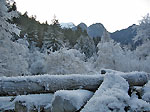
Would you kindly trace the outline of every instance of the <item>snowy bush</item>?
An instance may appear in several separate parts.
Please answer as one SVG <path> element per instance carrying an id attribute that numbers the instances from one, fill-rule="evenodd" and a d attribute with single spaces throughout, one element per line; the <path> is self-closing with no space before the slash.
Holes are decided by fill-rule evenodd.
<path id="1" fill-rule="evenodd" d="M 38 51 L 34 51 L 30 53 L 29 60 L 29 66 L 30 64 L 29 70 L 33 76 L 34 73 L 35 75 L 39 74 L 43 74 L 47 72 L 43 70 L 46 63 L 46 54 L 43 54 Z"/>
<path id="2" fill-rule="evenodd" d="M 78 50 L 72 49 L 67 50 L 66 48 L 60 50 L 59 51 L 53 52 L 52 52 L 48 55 L 46 57 L 44 69 L 45 73 L 52 74 L 82 74 L 89 73 L 91 72 L 91 68 L 87 62 L 84 62 L 84 54 L 81 54 Z"/>
<path id="3" fill-rule="evenodd" d="M 121 45 L 112 41 L 108 41 L 110 42 L 99 43 L 98 46 L 99 50 L 98 52 L 98 56 L 95 62 L 94 61 L 94 66 L 98 72 L 101 68 L 111 69 L 124 72 L 139 71 L 141 71 L 150 72 L 150 67 L 148 66 L 150 62 L 149 46 L 149 42 L 146 43 L 148 44 L 142 44 L 144 45 L 140 46 L 134 51 L 124 49 L 124 50 L 119 46 Z"/>
<path id="4" fill-rule="evenodd" d="M 1 43 L 0 50 L 0 76 L 12 76 L 25 74 L 29 74 L 28 69 L 28 61 L 27 63 L 28 52 L 29 52 L 27 47 L 13 42 L 8 39 L 9 40 L 4 41 L 4 39 Z"/>

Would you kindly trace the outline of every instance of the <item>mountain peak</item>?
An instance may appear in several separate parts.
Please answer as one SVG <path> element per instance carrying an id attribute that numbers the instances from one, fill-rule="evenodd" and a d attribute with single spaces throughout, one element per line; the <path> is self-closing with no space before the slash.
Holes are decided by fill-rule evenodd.
<path id="1" fill-rule="evenodd" d="M 89 36 L 92 37 L 101 37 L 102 36 L 104 31 L 106 30 L 104 26 L 102 26 L 104 25 L 100 23 L 97 23 L 93 24 L 89 26 L 87 31 Z"/>
<path id="2" fill-rule="evenodd" d="M 81 22 L 78 26 L 84 31 L 85 29 L 87 32 L 87 25 L 85 23 Z"/>

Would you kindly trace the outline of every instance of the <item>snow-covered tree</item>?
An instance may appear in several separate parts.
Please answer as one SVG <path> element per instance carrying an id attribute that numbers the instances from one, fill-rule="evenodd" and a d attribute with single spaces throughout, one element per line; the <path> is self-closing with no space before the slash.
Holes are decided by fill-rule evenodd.
<path id="1" fill-rule="evenodd" d="M 51 25 L 46 27 L 46 31 L 44 32 L 43 47 L 44 52 L 45 50 L 48 51 L 46 50 L 52 51 L 53 51 L 53 52 L 58 50 L 62 47 L 65 47 L 65 43 L 64 40 L 65 42 L 64 37 L 64 33 L 63 35 L 62 30 L 58 21 L 58 18 L 57 20 L 55 15 L 53 21 L 52 19 L 52 23 Z"/>
<path id="2" fill-rule="evenodd" d="M 88 36 L 85 36 L 81 35 L 77 41 L 77 42 L 74 47 L 75 48 L 82 52 L 83 53 L 89 58 L 90 57 L 94 54 L 96 53 L 96 49 L 93 39 Z"/>
<path id="3" fill-rule="evenodd" d="M 150 57 L 150 41 L 146 41 L 148 42 L 145 42 L 140 46 L 137 47 L 135 53 L 136 51 L 136 54 L 140 61 L 142 59 L 143 60 L 147 58 L 149 55 Z"/>
<path id="4" fill-rule="evenodd" d="M 101 38 L 101 43 L 110 42 L 112 39 L 111 40 L 110 35 L 108 31 L 106 29 L 103 33 L 103 34 Z"/>
<path id="5" fill-rule="evenodd" d="M 57 29 L 55 27 L 57 26 L 53 27 L 48 26 L 46 32 L 44 34 L 43 45 L 43 49 L 52 51 L 56 51 L 60 49 L 62 47 L 63 47 L 64 44 L 62 38 L 63 38 L 63 34 Z"/>
<path id="6" fill-rule="evenodd" d="M 141 42 L 143 43 L 148 40 L 150 40 L 150 15 L 148 14 L 144 17 L 143 18 L 140 22 L 140 24 L 141 25 L 137 26 L 137 34 L 134 39 L 135 42 L 139 41 L 143 41 Z"/>
<path id="7" fill-rule="evenodd" d="M 98 48 L 99 49 L 97 55 L 98 53 L 98 55 L 97 59 L 95 63 L 95 67 L 99 69 L 100 68 L 106 68 L 111 69 L 118 70 L 121 63 L 120 60 L 121 60 L 123 56 L 123 52 L 122 48 L 121 48 L 119 43 L 115 43 L 111 38 L 110 40 L 110 37 L 107 31 L 105 31 L 103 35 L 101 40 L 97 46 Z"/>
<path id="8" fill-rule="evenodd" d="M 11 21 L 11 18 L 15 17 L 17 14 L 17 12 L 12 10 L 11 12 L 9 11 L 8 10 L 8 2 L 7 4 L 6 0 L 0 0 L 0 76 L 9 76 L 16 75 L 29 74 L 28 69 L 28 65 L 27 60 L 28 50 L 27 46 L 17 43 L 11 41 L 13 34 L 19 35 L 19 30 L 16 26 L 15 24 L 12 24 L 7 21 Z"/>
<path id="9" fill-rule="evenodd" d="M 120 62 L 121 59 L 122 61 L 123 52 L 119 44 L 112 41 L 109 42 L 101 43 L 98 44 L 98 50 L 99 48 L 98 55 L 97 59 L 95 63 L 95 67 L 105 68 L 117 70 L 120 69 L 117 67 L 121 66 L 118 64 L 122 64 Z"/>
<path id="10" fill-rule="evenodd" d="M 11 24 L 7 21 L 12 19 L 11 18 L 15 17 L 16 15 L 17 17 L 17 12 L 16 11 L 12 11 L 8 13 L 8 7 L 7 9 L 8 2 L 7 4 L 6 0 L 0 0 L 0 39 L 4 39 L 6 37 L 11 38 L 13 33 L 17 34 L 18 36 L 19 32 L 19 29 L 15 26 L 17 25 Z"/>
<path id="11" fill-rule="evenodd" d="M 140 25 L 138 26 L 137 27 L 137 34 L 135 38 L 134 37 L 135 42 L 139 42 L 139 41 L 141 42 L 140 46 L 137 47 L 135 51 L 135 53 L 139 67 L 139 70 L 144 70 L 142 71 L 150 72 L 149 64 L 150 54 L 150 15 L 148 14 L 140 21 Z"/>

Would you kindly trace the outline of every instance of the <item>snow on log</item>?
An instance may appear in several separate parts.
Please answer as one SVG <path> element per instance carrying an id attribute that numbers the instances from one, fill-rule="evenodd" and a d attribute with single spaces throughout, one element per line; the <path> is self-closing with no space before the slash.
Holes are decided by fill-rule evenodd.
<path id="1" fill-rule="evenodd" d="M 0 97 L 0 112 L 13 112 L 14 110 L 14 108 L 15 104 L 12 104 L 11 101 L 15 98 L 12 96 L 6 96 L 8 97 L 4 96 L 6 97 L 2 96 L 4 97 Z"/>
<path id="2" fill-rule="evenodd" d="M 84 107 L 81 111 L 82 112 L 112 112 L 124 112 L 124 109 L 127 105 L 128 107 L 127 102 L 128 102 L 130 98 L 128 94 L 129 85 L 127 81 L 123 78 L 117 75 L 108 74 L 104 79 L 104 81 L 100 87 L 98 89 L 93 96 Z"/>
<path id="3" fill-rule="evenodd" d="M 58 90 L 66 90 L 81 89 L 92 90 L 92 91 L 97 89 L 102 82 L 104 77 L 100 75 L 41 75 L 37 76 L 33 76 L 17 77 L 1 77 L 0 80 L 0 95 L 12 95 L 37 93 L 45 93 L 47 92 L 52 93 Z"/>
<path id="4" fill-rule="evenodd" d="M 44 93 L 48 92 L 52 93 L 58 90 L 65 90 L 82 89 L 94 91 L 97 90 L 97 89 L 103 81 L 105 75 L 79 75 L 75 74 L 73 75 L 46 75 L 32 76 L 28 76 L 10 77 L 1 77 L 0 80 L 0 95 L 12 95 L 25 94 L 29 94 L 36 93 L 36 94 L 40 93 Z M 130 86 L 142 86 L 146 83 L 148 82 L 148 74 L 144 72 L 132 72 L 130 73 L 120 73 L 116 74 L 121 76 L 127 80 Z"/>
<path id="5" fill-rule="evenodd" d="M 15 112 L 39 112 L 44 111 L 44 107 L 48 106 L 46 105 L 51 105 L 52 97 L 53 99 L 53 94 L 34 94 L 32 95 L 25 95 L 17 96 L 13 102 L 15 103 Z"/>
<path id="6" fill-rule="evenodd" d="M 45 106 L 46 108 L 49 105 L 51 105 L 52 97 L 53 99 L 53 94 L 49 94 L 51 93 L 47 94 L 35 94 L 25 95 L 13 96 L 9 96 L 5 97 L 7 96 L 0 97 L 0 112 L 6 112 L 4 111 L 13 112 L 28 112 L 25 110 L 29 110 L 31 112 L 31 111 L 34 112 L 34 111 L 33 111 L 31 110 L 35 110 L 35 111 L 36 112 L 37 112 L 37 110 L 42 110 L 42 109 L 46 110 Z"/>
<path id="7" fill-rule="evenodd" d="M 79 110 L 82 106 L 84 106 L 87 101 L 92 97 L 93 94 L 94 93 L 86 90 L 61 90 L 56 92 L 55 92 L 53 101 L 52 102 L 52 110 L 50 111 L 55 112 L 75 112 Z"/>
<path id="8" fill-rule="evenodd" d="M 128 73 L 118 73 L 115 75 L 120 75 L 121 76 L 127 80 L 130 86 L 142 86 L 146 84 L 148 82 L 149 78 L 149 74 L 144 72 L 130 72 Z"/>

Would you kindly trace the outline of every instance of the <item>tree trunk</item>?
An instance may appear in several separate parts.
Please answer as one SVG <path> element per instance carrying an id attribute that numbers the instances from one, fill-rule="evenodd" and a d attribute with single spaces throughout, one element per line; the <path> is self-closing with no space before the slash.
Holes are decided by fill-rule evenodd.
<path id="1" fill-rule="evenodd" d="M 42 93 L 48 93 L 46 92 L 52 93 L 58 90 L 67 90 L 82 89 L 94 91 L 97 90 L 97 89 L 103 81 L 105 75 L 101 76 L 103 75 L 40 75 L 38 76 L 28 76 L 22 77 L 24 76 L 18 77 L 1 77 L 0 80 L 0 95 L 9 95 L 28 94 L 32 94 L 37 93 L 35 94 Z M 148 75 L 145 73 L 144 72 L 134 73 L 130 72 L 132 73 L 121 74 L 121 76 L 127 80 L 130 86 L 143 86 L 148 80 Z"/>

